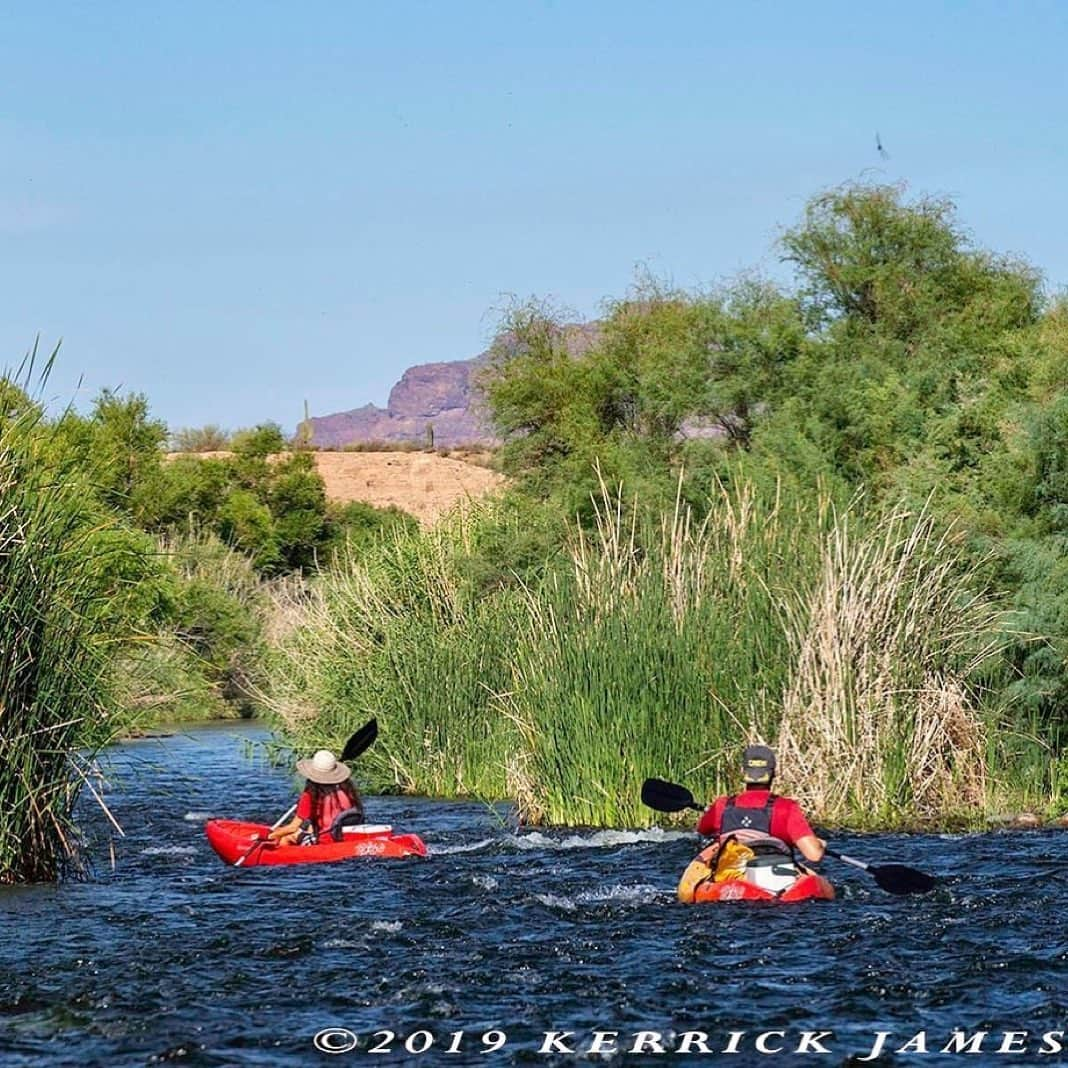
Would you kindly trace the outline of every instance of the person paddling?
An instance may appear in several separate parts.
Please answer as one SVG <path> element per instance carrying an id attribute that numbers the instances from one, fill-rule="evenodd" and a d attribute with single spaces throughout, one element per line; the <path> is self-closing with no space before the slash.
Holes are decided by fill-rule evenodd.
<path id="1" fill-rule="evenodd" d="M 696 886 L 712 877 L 716 882 L 743 879 L 776 891 L 797 877 L 799 870 L 793 861 L 793 850 L 797 849 L 808 861 L 817 862 L 825 855 L 826 843 L 816 836 L 796 801 L 771 793 L 776 769 L 775 753 L 765 745 L 752 745 L 745 749 L 743 759 L 744 791 L 736 795 L 718 797 L 704 812 L 697 825 L 697 832 L 716 841 L 700 854 L 686 870 L 678 888 L 680 900 L 691 901 Z"/>
<path id="2" fill-rule="evenodd" d="M 344 826 L 356 825 L 364 823 L 364 812 L 361 798 L 352 780 L 349 766 L 339 761 L 329 750 L 318 750 L 312 758 L 297 761 L 297 770 L 306 780 L 305 787 L 298 801 L 293 820 L 270 831 L 269 839 L 282 845 L 313 844 L 323 838 L 340 838 Z"/>

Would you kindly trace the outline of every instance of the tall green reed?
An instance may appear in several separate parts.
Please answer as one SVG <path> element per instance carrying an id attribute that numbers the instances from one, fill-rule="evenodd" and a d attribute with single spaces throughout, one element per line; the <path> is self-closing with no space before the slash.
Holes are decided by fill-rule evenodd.
<path id="1" fill-rule="evenodd" d="M 523 734 L 526 778 L 518 798 L 529 820 L 559 823 L 637 825 L 653 818 L 639 803 L 640 782 L 649 775 L 676 776 L 710 793 L 729 784 L 738 738 L 773 735 L 792 662 L 782 616 L 782 590 L 793 588 L 813 564 L 814 528 L 823 520 L 820 511 L 785 503 L 777 493 L 762 498 L 751 487 L 720 491 L 700 524 L 680 499 L 672 516 L 658 516 L 602 485 L 592 537 L 578 528 L 571 542 L 569 563 L 539 590 L 527 591 L 527 624 L 517 651 L 515 682 L 503 701 Z"/>
<path id="2" fill-rule="evenodd" d="M 272 633 L 272 683 L 263 698 L 284 723 L 295 746 L 309 748 L 328 743 L 339 749 L 348 735 L 373 714 L 381 723 L 380 739 L 361 761 L 361 774 L 377 786 L 436 795 L 505 796 L 509 752 L 514 748 L 514 727 L 494 704 L 497 694 L 507 687 L 520 607 L 518 597 L 504 593 L 485 598 L 464 579 L 460 565 L 480 509 L 466 508 L 432 531 L 409 534 L 389 531 L 376 546 L 342 554 L 336 564 L 306 585 L 282 590 Z"/>
<path id="3" fill-rule="evenodd" d="M 139 569 L 137 544 L 94 508 L 92 486 L 83 466 L 71 458 L 55 428 L 19 389 L 4 381 L 0 414 L 0 811 L 0 882 L 48 881 L 56 878 L 64 863 L 78 858 L 78 837 L 71 818 L 75 799 L 84 785 L 93 791 L 90 760 L 124 723 L 112 691 L 111 657 L 123 638 L 123 603 Z"/>

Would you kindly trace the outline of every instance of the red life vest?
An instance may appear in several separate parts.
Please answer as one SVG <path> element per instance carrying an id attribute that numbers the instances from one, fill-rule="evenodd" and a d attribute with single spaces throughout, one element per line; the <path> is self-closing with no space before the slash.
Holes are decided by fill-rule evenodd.
<path id="1" fill-rule="evenodd" d="M 359 807 L 358 796 L 349 781 L 333 786 L 318 784 L 309 784 L 312 802 L 312 811 L 311 820 L 315 835 L 321 836 L 329 832 L 336 818 L 342 813 L 350 809 Z"/>

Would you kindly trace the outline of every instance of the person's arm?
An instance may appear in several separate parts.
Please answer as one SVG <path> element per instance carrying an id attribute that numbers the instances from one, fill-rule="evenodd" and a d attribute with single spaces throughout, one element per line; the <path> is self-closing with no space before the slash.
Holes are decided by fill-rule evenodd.
<path id="1" fill-rule="evenodd" d="M 815 862 L 821 861 L 825 853 L 826 843 L 816 835 L 810 833 L 795 840 L 795 846 L 808 861 Z"/>
<path id="2" fill-rule="evenodd" d="M 267 838 L 272 841 L 278 841 L 290 835 L 295 835 L 299 833 L 303 821 L 299 816 L 295 815 L 289 822 L 270 831 Z"/>
<path id="3" fill-rule="evenodd" d="M 701 817 L 697 825 L 696 829 L 699 834 L 706 837 L 711 837 L 718 834 L 722 816 L 718 806 L 718 798 L 717 801 L 712 803 L 706 810 Z"/>
<path id="4" fill-rule="evenodd" d="M 298 837 L 304 823 L 310 819 L 312 810 L 312 798 L 309 790 L 305 788 L 298 800 L 293 818 L 287 823 L 276 828 L 269 832 L 268 839 L 274 841 L 280 841 L 284 844 L 294 843 Z"/>
<path id="5" fill-rule="evenodd" d="M 786 831 L 784 839 L 791 844 L 808 860 L 815 863 L 823 858 L 826 846 L 825 842 L 816 835 L 796 802 L 784 800 L 775 802 L 776 804 L 785 804 L 787 811 Z"/>

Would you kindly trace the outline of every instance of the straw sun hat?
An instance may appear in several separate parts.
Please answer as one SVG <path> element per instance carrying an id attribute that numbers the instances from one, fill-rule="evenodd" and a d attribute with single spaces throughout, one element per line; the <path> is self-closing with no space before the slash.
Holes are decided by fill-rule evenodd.
<path id="1" fill-rule="evenodd" d="M 308 780 L 323 785 L 332 785 L 342 783 L 350 777 L 350 770 L 348 766 L 338 761 L 332 752 L 325 750 L 318 750 L 311 759 L 298 760 L 296 766 L 299 773 Z"/>

